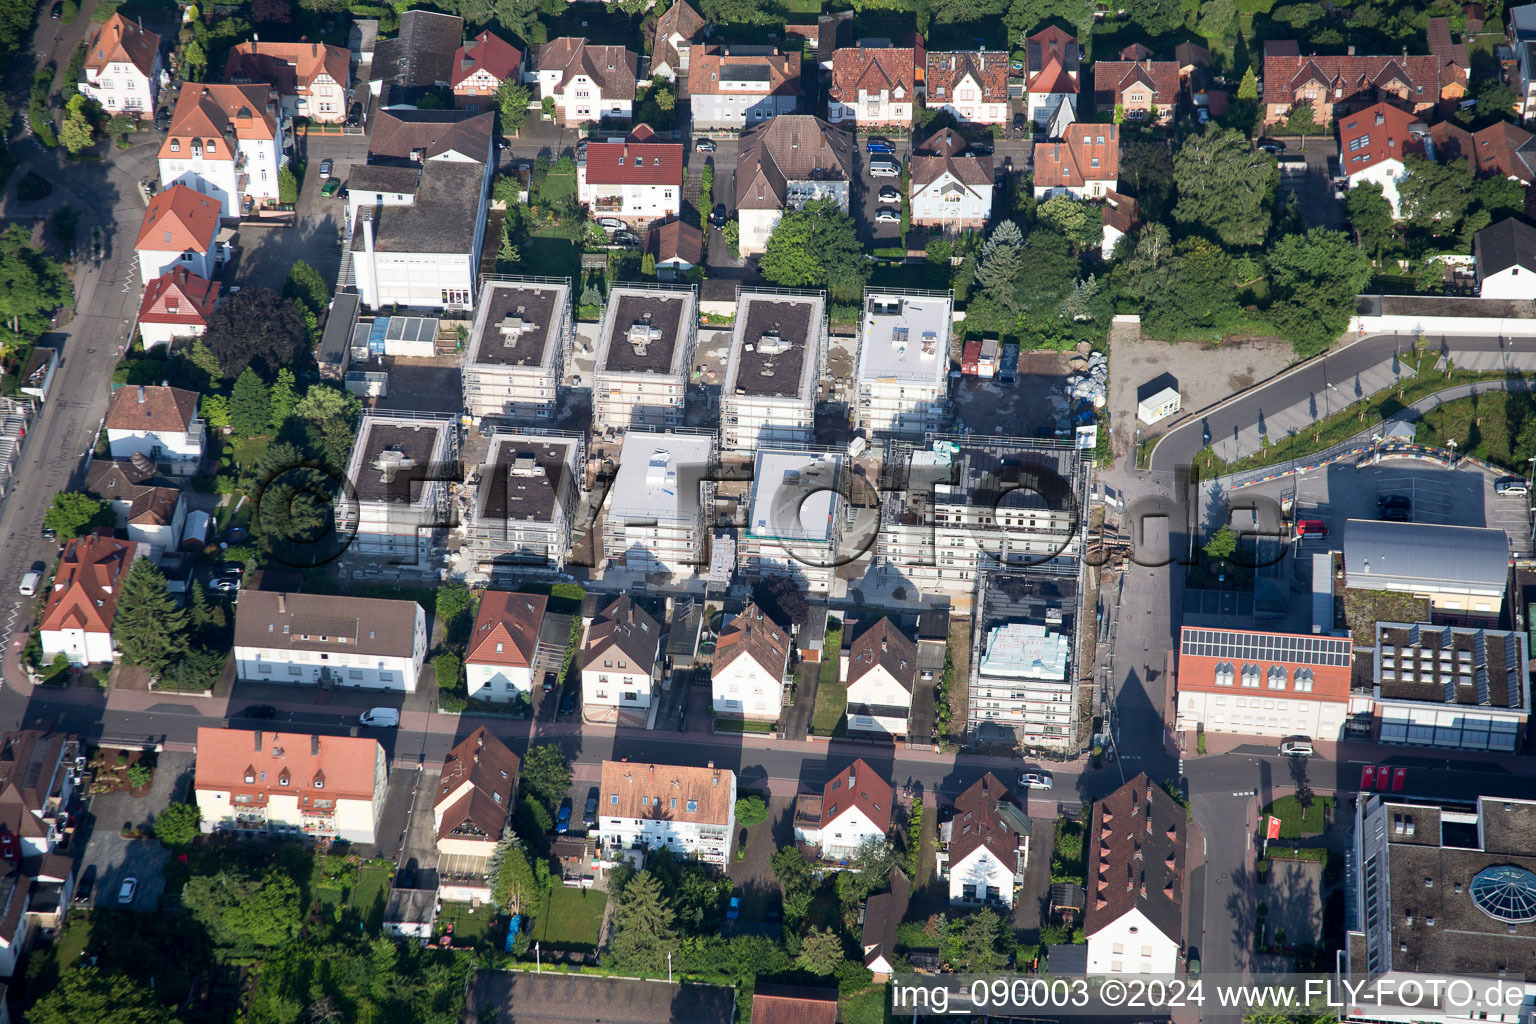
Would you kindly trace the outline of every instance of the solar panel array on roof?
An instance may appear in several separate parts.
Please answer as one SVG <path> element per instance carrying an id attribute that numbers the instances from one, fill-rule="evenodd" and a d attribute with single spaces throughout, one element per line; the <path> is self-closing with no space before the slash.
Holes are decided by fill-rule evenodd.
<path id="1" fill-rule="evenodd" d="M 436 340 L 439 324 L 438 318 L 403 317 L 387 317 L 387 332 L 384 336 L 386 340 L 408 342 L 431 341 Z"/>
<path id="2" fill-rule="evenodd" d="M 1276 634 L 1208 629 L 1184 629 L 1180 649 L 1183 655 L 1250 661 L 1265 661 L 1324 666 L 1350 666 L 1352 640 L 1348 639 L 1298 634 Z"/>

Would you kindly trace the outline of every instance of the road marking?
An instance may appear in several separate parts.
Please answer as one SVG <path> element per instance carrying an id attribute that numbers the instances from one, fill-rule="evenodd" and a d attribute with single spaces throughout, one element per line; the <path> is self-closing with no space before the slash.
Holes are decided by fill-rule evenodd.
<path id="1" fill-rule="evenodd" d="M 2 633 L 0 631 L 0 650 L 9 645 L 14 629 L 14 625 L 21 609 L 21 601 L 13 603 Z"/>

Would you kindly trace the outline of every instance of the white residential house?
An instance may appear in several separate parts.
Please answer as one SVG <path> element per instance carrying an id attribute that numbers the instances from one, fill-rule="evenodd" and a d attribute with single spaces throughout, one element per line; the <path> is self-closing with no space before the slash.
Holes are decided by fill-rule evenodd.
<path id="1" fill-rule="evenodd" d="M 791 647 L 791 636 L 752 602 L 726 623 L 718 638 L 711 676 L 712 700 L 716 716 L 757 721 L 777 721 L 780 715 Z"/>
<path id="2" fill-rule="evenodd" d="M 220 284 L 195 274 L 184 266 L 178 266 L 148 283 L 141 300 L 137 320 L 139 335 L 146 349 L 162 344 L 169 346 L 176 338 L 198 338 L 205 332 L 208 320 L 219 298 Z"/>
<path id="3" fill-rule="evenodd" d="M 181 541 L 187 510 L 184 494 L 177 487 L 142 487 L 132 501 L 125 517 L 126 532 L 130 541 L 146 544 L 163 552 L 175 550 Z"/>
<path id="4" fill-rule="evenodd" d="M 1057 118 L 1060 109 L 1064 104 L 1071 108 L 1075 121 L 1075 110 L 1080 87 L 1079 83 L 1082 49 L 1076 37 L 1056 26 L 1049 26 L 1026 39 L 1026 63 L 1025 72 L 1028 116 L 1037 126 L 1046 127 Z M 1060 137 L 1055 132 L 1047 137 Z"/>
<path id="5" fill-rule="evenodd" d="M 1119 189 L 1119 125 L 1085 122 L 1075 122 L 1065 129 L 1062 137 L 1054 141 L 1038 142 L 1033 145 L 1035 199 L 1042 201 L 1061 194 L 1080 199 L 1097 199 Z"/>
<path id="6" fill-rule="evenodd" d="M 339 839 L 362 844 L 374 844 L 387 788 L 388 762 L 382 746 L 373 738 L 202 727 L 198 728 L 194 790 L 203 832 L 256 836 L 307 837 L 320 840 Z"/>
<path id="7" fill-rule="evenodd" d="M 507 702 L 531 699 L 539 635 L 548 601 L 545 595 L 490 590 L 482 592 L 478 613 L 464 659 L 468 695 L 474 699 Z"/>
<path id="8" fill-rule="evenodd" d="M 106 113 L 144 117 L 153 115 L 164 69 L 160 51 L 161 37 L 115 12 L 86 43 L 82 79 L 77 85 L 81 94 L 98 102 Z"/>
<path id="9" fill-rule="evenodd" d="M 264 42 L 255 39 L 232 46 L 226 62 L 225 82 L 265 84 L 277 93 L 284 117 L 303 117 L 320 123 L 341 123 L 346 120 L 351 99 L 350 52 L 344 47 L 313 42 Z"/>
<path id="10" fill-rule="evenodd" d="M 489 877 L 491 862 L 513 809 L 520 771 L 520 758 L 483 726 L 474 730 L 452 749 L 443 762 L 433 812 L 438 858 L 438 893 L 441 899 L 463 902 L 492 900 Z"/>
<path id="11" fill-rule="evenodd" d="M 694 129 L 739 129 L 785 114 L 797 112 L 800 98 L 801 57 L 799 52 L 781 53 L 774 47 L 730 45 L 695 49 L 687 78 Z"/>
<path id="12" fill-rule="evenodd" d="M 178 183 L 216 200 L 221 205 L 223 218 L 236 219 L 244 215 L 246 200 L 264 205 L 278 201 L 279 170 L 287 161 L 291 142 L 287 133 L 289 119 L 281 114 L 267 84 L 218 84 L 186 83 L 181 88 L 169 128 L 158 152 L 160 183 L 165 190 Z"/>
<path id="13" fill-rule="evenodd" d="M 1405 156 L 1412 155 L 1434 159 L 1434 147 L 1426 126 L 1420 118 L 1390 103 L 1381 102 L 1356 113 L 1338 117 L 1340 167 L 1352 189 L 1368 182 L 1379 185 L 1392 210 L 1394 218 L 1401 219 L 1405 214 L 1399 206 L 1398 185 L 1406 175 Z"/>
<path id="14" fill-rule="evenodd" d="M 862 758 L 854 760 L 846 769 L 834 773 L 819 794 L 803 794 L 797 802 L 795 818 L 795 840 L 820 848 L 822 859 L 839 862 L 851 858 L 866 841 L 886 838 L 891 825 L 893 793 L 892 785 L 877 773 Z"/>
<path id="15" fill-rule="evenodd" d="M 600 610 L 588 625 L 580 657 L 584 716 L 593 721 L 621 721 L 626 712 L 644 714 L 651 706 L 654 688 L 658 681 L 661 626 L 626 593 Z"/>
<path id="16" fill-rule="evenodd" d="M 684 167 L 684 148 L 683 144 L 651 141 L 655 134 L 647 125 L 636 126 L 624 142 L 592 142 L 587 146 L 585 159 L 577 164 L 578 199 L 587 206 L 593 216 L 612 217 L 641 226 L 680 214 Z"/>
<path id="17" fill-rule="evenodd" d="M 963 124 L 1005 125 L 1009 122 L 1010 110 L 1008 90 L 1009 54 L 1003 51 L 976 51 L 972 52 L 928 52 L 925 85 L 927 109 L 948 112 Z"/>
<path id="18" fill-rule="evenodd" d="M 656 21 L 653 38 L 651 74 L 672 81 L 686 77 L 690 68 L 691 56 L 699 40 L 709 35 L 709 25 L 687 0 L 677 0 Z"/>
<path id="19" fill-rule="evenodd" d="M 909 127 L 913 122 L 920 75 L 923 70 L 919 63 L 918 50 L 911 48 L 883 48 L 860 46 L 839 49 L 834 53 L 831 77 L 828 89 L 828 121 L 833 124 L 852 124 L 861 128 L 878 126 Z"/>
<path id="20" fill-rule="evenodd" d="M 198 193 L 185 185 L 177 184 L 159 193 L 151 200 L 135 243 L 142 286 L 148 289 L 157 278 L 176 270 L 184 270 L 206 280 L 213 279 L 218 261 L 220 206 L 216 199 Z"/>
<path id="21" fill-rule="evenodd" d="M 73 666 L 113 662 L 115 653 L 112 629 L 123 577 L 139 551 L 138 544 L 114 539 L 107 530 L 69 540 L 51 585 L 48 589 L 39 628 L 45 665 L 62 653 Z"/>
<path id="22" fill-rule="evenodd" d="M 940 877 L 947 881 L 950 904 L 1012 907 L 1027 866 L 1031 836 L 1030 819 L 1015 802 L 1004 784 L 989 772 L 956 799 L 951 819 L 940 825 L 941 847 L 935 854 Z"/>
<path id="23" fill-rule="evenodd" d="M 1183 933 L 1186 810 L 1143 773 L 1094 804 L 1089 836 L 1098 854 L 1088 858 L 1087 906 L 1084 919 L 1089 974 L 1174 974 L 1178 970 Z"/>
<path id="24" fill-rule="evenodd" d="M 603 530 L 603 553 L 609 565 L 644 574 L 660 573 L 683 578 L 694 576 L 706 562 L 706 510 L 713 507 L 714 484 L 710 478 L 716 461 L 715 438 L 713 432 L 661 433 L 632 428 L 625 436 L 614 481 L 607 498 Z"/>
<path id="25" fill-rule="evenodd" d="M 735 772 L 710 765 L 703 767 L 604 760 L 599 790 L 598 829 L 599 844 L 606 855 L 615 858 L 618 851 L 631 849 L 650 850 L 665 849 L 679 856 L 691 856 L 723 868 L 729 861 L 734 834 L 737 787 Z"/>
<path id="26" fill-rule="evenodd" d="M 1473 252 L 1480 297 L 1529 301 L 1536 298 L 1536 231 L 1522 220 L 1507 218 L 1474 234 Z"/>
<path id="27" fill-rule="evenodd" d="M 735 200 L 740 232 L 739 250 L 743 256 L 761 254 L 785 210 L 800 210 L 807 201 L 828 198 L 835 200 L 842 210 L 849 210 L 849 184 L 855 174 L 852 135 L 810 115 L 785 114 L 749 128 L 739 137 Z"/>
<path id="28" fill-rule="evenodd" d="M 538 52 L 537 68 L 534 77 L 538 84 L 540 100 L 553 97 L 560 120 L 568 124 L 581 124 L 600 121 L 605 118 L 627 119 L 632 116 L 638 72 L 638 56 L 622 46 L 590 44 L 584 37 L 562 37 L 545 44 Z"/>
<path id="29" fill-rule="evenodd" d="M 914 149 L 910 164 L 910 220 L 913 225 L 939 228 L 946 234 L 984 230 L 992 212 L 994 180 L 992 156 L 978 156 L 968 152 L 966 139 L 953 129 L 945 128 Z"/>
<path id="30" fill-rule="evenodd" d="M 947 416 L 949 349 L 953 320 L 952 293 L 932 291 L 882 292 L 871 290 L 865 293 L 855 382 L 857 423 L 871 435 L 919 436 L 942 428 Z"/>
<path id="31" fill-rule="evenodd" d="M 129 386 L 120 387 L 113 396 L 104 422 L 111 456 L 115 459 L 125 459 L 140 454 L 178 474 L 193 474 L 201 462 L 206 434 L 205 423 L 197 417 L 198 393 L 164 386 Z"/>
<path id="32" fill-rule="evenodd" d="M 904 738 L 907 734 L 913 694 L 918 674 L 917 644 L 905 635 L 889 618 L 883 618 L 862 630 L 842 657 L 840 674 L 847 687 L 847 730 L 851 733 L 873 734 L 885 737 Z"/>
<path id="33" fill-rule="evenodd" d="M 427 625 L 424 610 L 415 601 L 288 593 L 247 589 L 240 593 L 235 614 L 234 654 L 238 678 L 250 681 L 363 688 L 408 693 L 414 692 L 427 650 Z"/>

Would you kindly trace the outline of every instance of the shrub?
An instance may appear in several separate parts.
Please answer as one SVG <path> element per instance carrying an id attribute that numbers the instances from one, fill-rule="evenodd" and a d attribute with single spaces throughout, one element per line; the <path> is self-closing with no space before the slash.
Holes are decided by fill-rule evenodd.
<path id="1" fill-rule="evenodd" d="M 189 845 L 200 832 L 200 810 L 196 805 L 181 803 L 172 803 L 153 821 L 153 830 L 156 837 L 166 846 L 175 848 Z"/>
<path id="2" fill-rule="evenodd" d="M 128 768 L 126 775 L 131 786 L 135 788 L 140 788 L 148 785 L 152 778 L 152 770 L 142 762 L 136 762 Z"/>

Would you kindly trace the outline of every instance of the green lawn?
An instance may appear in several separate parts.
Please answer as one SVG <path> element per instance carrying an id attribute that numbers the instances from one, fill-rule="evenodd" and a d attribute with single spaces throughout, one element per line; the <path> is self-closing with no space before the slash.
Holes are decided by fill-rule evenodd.
<path id="1" fill-rule="evenodd" d="M 445 933 L 447 924 L 453 924 L 454 945 L 459 946 L 478 943 L 482 940 L 489 938 L 496 916 L 492 908 L 483 905 L 477 908 L 465 903 L 445 902 L 437 919 L 436 930 L 439 935 Z"/>
<path id="2" fill-rule="evenodd" d="M 555 949 L 575 951 L 589 951 L 596 948 L 607 894 L 591 889 L 584 889 L 555 885 L 539 908 L 535 912 L 531 938 Z"/>
<path id="3" fill-rule="evenodd" d="M 877 986 L 856 995 L 839 997 L 840 1009 L 840 1018 L 844 1024 L 884 1024 L 888 1019 L 887 1013 L 889 1002 L 885 997 L 885 986 Z"/>
<path id="4" fill-rule="evenodd" d="M 545 276 L 563 276 L 577 280 L 581 279 L 580 262 L 581 249 L 565 234 L 544 234 L 534 233 L 529 236 L 522 248 L 520 268 L 527 273 Z"/>
<path id="5" fill-rule="evenodd" d="M 393 866 L 365 865 L 359 869 L 358 881 L 351 891 L 351 906 L 366 920 L 371 920 L 376 917 L 381 924 L 390 881 L 393 873 Z"/>
<path id="6" fill-rule="evenodd" d="M 568 172 L 562 172 L 551 170 L 547 173 L 534 201 L 536 203 L 554 204 L 574 197 L 577 190 L 575 169 Z"/>
<path id="7" fill-rule="evenodd" d="M 717 719 L 715 725 L 716 731 L 769 734 L 774 731 L 776 723 L 771 722 L 751 721 L 731 719 Z"/>
<path id="8" fill-rule="evenodd" d="M 1529 393 L 1490 393 L 1449 402 L 1426 413 L 1421 420 L 1416 436 L 1417 442 L 1445 447 L 1448 440 L 1456 439 L 1458 451 L 1509 468 L 1524 468 L 1526 447 L 1517 440 L 1523 427 L 1536 423 L 1536 404 Z"/>
<path id="9" fill-rule="evenodd" d="M 1324 830 L 1324 809 L 1334 803 L 1334 797 L 1315 796 L 1304 814 L 1295 796 L 1283 796 L 1265 807 L 1262 814 L 1275 816 L 1281 819 L 1280 839 L 1295 839 L 1321 834 Z"/>
<path id="10" fill-rule="evenodd" d="M 827 631 L 819 673 L 816 704 L 813 715 L 812 730 L 813 735 L 832 735 L 845 728 L 846 698 L 846 686 L 838 680 L 842 630 L 836 629 Z"/>

